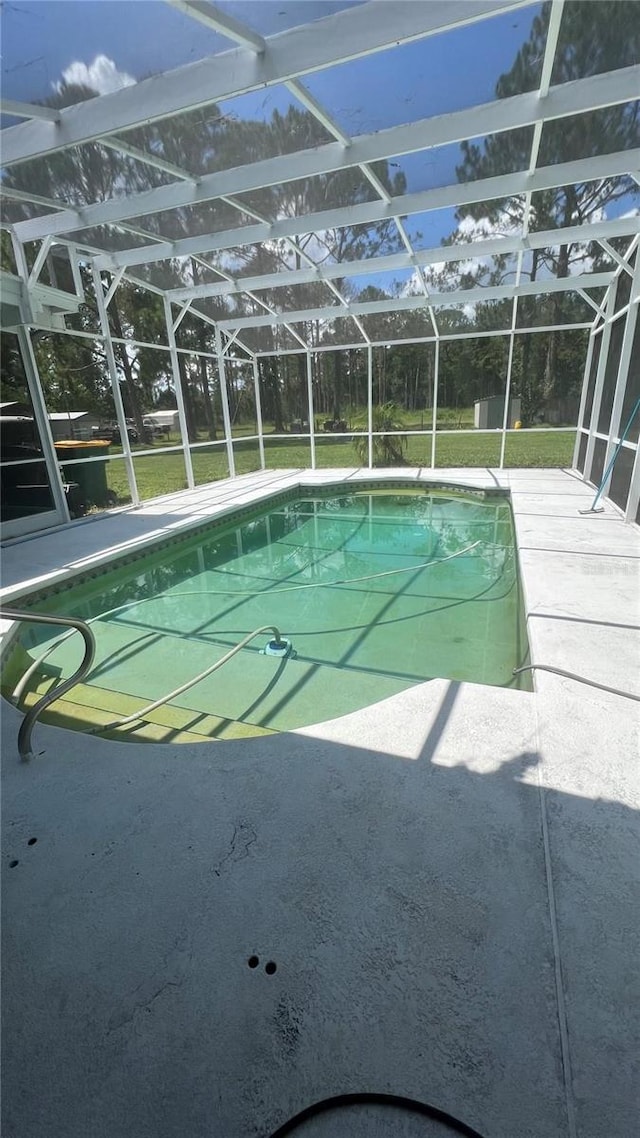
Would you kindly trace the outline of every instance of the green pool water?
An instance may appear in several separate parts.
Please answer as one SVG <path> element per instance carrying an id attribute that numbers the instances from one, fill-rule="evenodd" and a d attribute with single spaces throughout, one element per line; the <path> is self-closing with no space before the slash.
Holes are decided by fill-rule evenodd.
<path id="1" fill-rule="evenodd" d="M 94 668 L 81 688 L 51 708 L 51 721 L 83 729 L 127 715 L 198 674 L 259 625 L 275 624 L 294 648 L 286 660 L 262 654 L 269 635 L 260 636 L 223 667 L 146 721 L 121 730 L 118 738 L 180 740 L 233 737 L 294 728 L 342 715 L 436 676 L 500 686 L 527 686 L 528 680 L 515 682 L 511 671 L 528 657 L 509 501 L 498 494 L 472 497 L 444 491 L 391 490 L 307 496 L 287 501 L 167 545 L 131 563 L 34 600 L 32 608 L 90 619 L 98 644 Z M 13 673 L 54 645 L 33 678 L 25 699 L 34 698 L 58 677 L 70 676 L 82 656 L 78 637 L 51 636 L 51 630 L 25 626 L 12 662 Z M 16 679 L 5 670 L 4 691 Z"/>

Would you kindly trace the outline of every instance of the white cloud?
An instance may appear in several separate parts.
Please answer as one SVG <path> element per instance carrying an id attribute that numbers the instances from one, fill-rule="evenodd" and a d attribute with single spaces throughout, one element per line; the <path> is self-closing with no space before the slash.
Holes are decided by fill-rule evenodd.
<path id="1" fill-rule="evenodd" d="M 463 287 L 463 277 L 470 277 L 477 279 L 484 267 L 490 264 L 490 258 L 484 258 L 474 259 L 461 257 L 458 261 L 446 261 L 436 262 L 424 267 L 424 275 L 429 291 L 444 292 Z M 421 276 L 415 269 L 400 291 L 400 296 L 409 296 L 418 295 L 423 291 Z"/>
<path id="2" fill-rule="evenodd" d="M 101 53 L 88 65 L 79 60 L 73 61 L 62 73 L 62 80 L 65 84 L 86 86 L 96 91 L 100 94 L 107 94 L 128 86 L 135 84 L 136 80 L 126 72 L 118 70 L 114 61 Z M 63 84 L 59 82 L 55 86 L 59 90 Z"/>
<path id="3" fill-rule="evenodd" d="M 457 236 L 459 240 L 473 242 L 479 240 L 509 235 L 520 232 L 520 224 L 506 212 L 501 211 L 495 222 L 486 217 L 476 219 L 469 215 L 465 215 L 458 224 Z"/>

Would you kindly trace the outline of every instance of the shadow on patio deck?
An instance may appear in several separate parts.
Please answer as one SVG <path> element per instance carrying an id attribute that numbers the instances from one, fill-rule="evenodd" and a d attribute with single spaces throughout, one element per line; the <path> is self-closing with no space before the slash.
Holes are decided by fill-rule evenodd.
<path id="1" fill-rule="evenodd" d="M 110 745 L 42 727 L 46 755 L 28 767 L 16 765 L 11 743 L 5 746 L 4 835 L 4 1125 L 11 1138 L 159 1138 L 266 1135 L 307 1104 L 340 1093 L 377 1090 L 425 1100 L 472 1125 L 489 1138 L 632 1137 L 637 1116 L 631 1079 L 633 1032 L 629 995 L 635 935 L 633 812 L 623 805 L 538 788 L 536 750 L 510 750 L 502 724 L 455 720 L 460 685 L 448 684 L 415 759 L 299 733 L 182 749 Z M 300 1134 L 398 1134 L 446 1134 L 434 1122 L 356 1108 L 305 1124 Z M 3 718 L 10 738 L 16 720 L 10 708 Z"/>

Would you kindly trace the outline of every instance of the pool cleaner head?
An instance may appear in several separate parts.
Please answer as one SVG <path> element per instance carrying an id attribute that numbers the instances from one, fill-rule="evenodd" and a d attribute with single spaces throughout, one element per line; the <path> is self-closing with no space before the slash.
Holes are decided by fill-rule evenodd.
<path id="1" fill-rule="evenodd" d="M 284 658 L 291 654 L 292 648 L 290 640 L 282 638 L 279 640 L 271 639 L 262 651 L 264 655 Z"/>

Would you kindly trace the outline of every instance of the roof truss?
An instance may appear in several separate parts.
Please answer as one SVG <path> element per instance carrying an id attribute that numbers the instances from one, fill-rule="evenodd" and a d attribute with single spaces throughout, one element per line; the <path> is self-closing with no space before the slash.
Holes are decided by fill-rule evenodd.
<path id="1" fill-rule="evenodd" d="M 526 251 L 564 243 L 600 241 L 615 263 L 622 259 L 606 241 L 638 232 L 638 218 L 628 217 L 530 234 L 533 194 L 542 190 L 627 176 L 640 180 L 640 148 L 542 167 L 537 166 L 544 123 L 634 101 L 640 89 L 640 64 L 551 87 L 553 65 L 564 9 L 564 0 L 553 0 L 538 90 L 351 138 L 300 80 L 302 76 L 528 6 L 533 0 L 451 0 L 418 4 L 410 0 L 375 0 L 267 38 L 205 0 L 167 0 L 173 7 L 231 40 L 233 48 L 209 59 L 143 81 L 119 91 L 60 110 L 15 103 L 3 104 L 4 111 L 29 120 L 2 132 L 3 162 L 8 166 L 93 140 L 165 172 L 173 181 L 150 190 L 78 207 L 23 191 L 8 191 L 16 199 L 51 207 L 51 213 L 12 225 L 15 241 L 41 241 L 40 263 L 55 241 L 73 246 L 74 233 L 103 225 L 141 236 L 148 244 L 111 253 L 78 241 L 77 254 L 92 258 L 95 270 L 113 273 L 112 292 L 122 276 L 181 305 L 178 321 L 189 311 L 224 330 L 282 325 L 304 346 L 294 326 L 298 322 L 349 317 L 368 340 L 360 316 L 421 309 L 429 313 L 437 339 L 436 307 L 512 298 L 514 325 L 518 297 L 576 289 L 599 312 L 599 307 L 585 290 L 609 285 L 611 271 L 530 282 L 521 281 Z M 281 83 L 325 128 L 335 140 L 309 150 L 273 157 L 198 177 L 160 155 L 137 148 L 116 133 L 205 105 Z M 497 177 L 439 187 L 392 197 L 370 166 L 374 162 L 532 126 L 530 159 L 523 169 Z M 468 243 L 415 251 L 405 220 L 417 213 L 521 196 L 523 211 L 520 233 Z M 274 220 L 246 204 L 237 195 L 357 167 L 378 195 L 373 201 Z M 298 241 L 304 234 L 392 220 L 406 251 L 382 258 L 317 265 Z M 218 200 L 253 218 L 256 223 L 172 241 L 137 225 L 140 218 Z M 432 293 L 424 270 L 431 265 L 515 253 L 517 264 L 514 284 Z M 226 268 L 203 260 L 207 254 L 282 240 L 304 264 L 299 268 L 237 278 Z M 338 285 L 346 276 L 412 270 L 423 295 L 395 297 L 365 304 L 349 302 Z M 212 283 L 163 290 L 131 274 L 136 267 L 188 257 L 220 278 Z M 338 303 L 284 313 L 255 292 L 323 282 Z M 204 298 L 245 296 L 264 310 L 264 314 L 215 322 L 194 303 Z"/>
<path id="2" fill-rule="evenodd" d="M 534 0 L 441 0 L 437 3 L 416 3 L 411 0 L 371 0 L 366 5 L 349 9 L 269 38 L 268 47 L 256 60 L 256 53 L 241 47 L 217 56 L 215 70 L 208 59 L 154 77 L 100 98 L 63 109 L 58 124 L 33 121 L 10 128 L 3 135 L 3 162 L 6 166 L 58 150 L 185 111 L 274 85 L 290 79 L 426 37 L 503 12 L 525 7 Z"/>
<path id="3" fill-rule="evenodd" d="M 21 240 L 26 241 L 93 226 L 197 204 L 219 198 L 378 161 L 468 139 L 515 129 L 633 100 L 640 89 L 640 69 L 638 65 L 552 88 L 542 105 L 535 91 L 461 111 L 354 138 L 348 148 L 338 142 L 289 155 L 283 155 L 203 176 L 194 184 L 182 180 L 141 193 L 115 198 L 76 210 L 70 210 L 20 223 L 15 229 Z M 640 163 L 639 151 L 627 154 L 627 168 L 637 170 Z"/>

